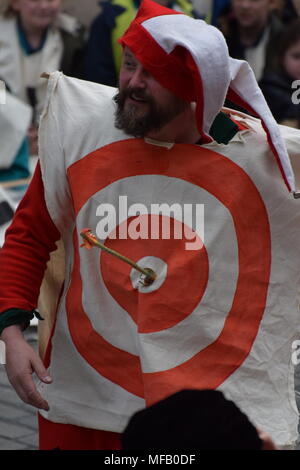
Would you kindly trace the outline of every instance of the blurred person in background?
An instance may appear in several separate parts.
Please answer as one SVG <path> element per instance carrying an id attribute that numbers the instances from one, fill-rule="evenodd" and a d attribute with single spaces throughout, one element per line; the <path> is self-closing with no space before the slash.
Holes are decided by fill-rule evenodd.
<path id="1" fill-rule="evenodd" d="M 279 54 L 279 66 L 277 70 L 264 76 L 260 83 L 261 88 L 269 106 L 277 122 L 295 127 L 300 128 L 300 104 L 293 100 L 292 95 L 296 92 L 292 85 L 295 80 L 300 80 L 300 18 L 293 22 L 285 32 L 280 45 Z"/>
<path id="2" fill-rule="evenodd" d="M 203 9 L 201 10 L 201 14 L 203 11 L 203 16 L 206 22 L 215 26 L 218 27 L 218 25 L 219 17 L 225 15 L 229 12 L 230 8 L 231 2 L 230 0 L 203 0 L 199 2 L 203 5 Z M 206 7 L 204 10 L 204 6 Z M 198 10 L 196 11 L 199 11 L 199 7 Z"/>
<path id="3" fill-rule="evenodd" d="M 118 77 L 120 70 L 122 58 L 122 49 L 117 40 L 126 30 L 135 16 L 142 0 L 109 0 L 101 2 L 102 11 L 96 18 L 92 24 L 87 47 L 86 57 L 85 78 L 90 81 L 103 84 L 110 86 L 118 86 Z M 158 0 L 155 2 L 194 17 L 198 16 L 193 9 L 193 5 L 187 0 Z"/>
<path id="4" fill-rule="evenodd" d="M 30 173 L 29 170 L 29 149 L 28 140 L 26 137 L 31 121 L 32 113 L 30 106 L 17 98 L 5 90 L 4 84 L 1 84 L 2 99 L 0 101 L 0 136 L 1 140 L 0 175 L 0 183 L 28 178 Z"/>
<path id="5" fill-rule="evenodd" d="M 219 26 L 225 37 L 229 50 L 229 54 L 234 58 L 247 60 L 254 72 L 257 82 L 261 79 L 262 75 L 276 68 L 277 60 L 277 53 L 283 28 L 283 25 L 278 15 L 273 11 L 276 4 L 274 0 L 232 0 L 232 9 L 227 15 L 220 17 L 218 26 Z"/>
<path id="6" fill-rule="evenodd" d="M 42 110 L 46 92 L 45 80 L 41 79 L 40 75 L 44 72 L 51 72 L 55 70 L 60 70 L 71 76 L 80 77 L 83 45 L 83 29 L 76 19 L 60 12 L 62 0 L 6 0 L 2 7 L 2 14 L 0 18 L 0 79 L 4 81 L 9 92 L 21 101 L 29 104 L 32 108 L 32 123 L 28 130 L 29 146 L 29 154 L 37 154 L 37 129 L 39 117 Z"/>
<path id="7" fill-rule="evenodd" d="M 77 18 L 84 27 L 88 30 L 92 22 L 96 16 L 100 13 L 101 9 L 101 2 L 98 0 L 63 0 L 63 12 L 70 14 L 72 16 Z"/>
<path id="8" fill-rule="evenodd" d="M 300 1 L 298 0 L 275 0 L 276 2 L 276 11 L 280 18 L 282 22 L 286 25 L 292 22 L 299 16 L 300 10 Z"/>

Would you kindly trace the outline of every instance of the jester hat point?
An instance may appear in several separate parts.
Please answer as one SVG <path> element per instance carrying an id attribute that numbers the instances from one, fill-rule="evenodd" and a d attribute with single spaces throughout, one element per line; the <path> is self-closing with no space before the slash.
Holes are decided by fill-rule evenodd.
<path id="1" fill-rule="evenodd" d="M 127 46 L 148 72 L 164 87 L 180 98 L 190 102 L 196 102 L 196 112 L 197 126 L 203 143 L 208 143 L 212 141 L 209 131 L 215 118 L 224 104 L 226 98 L 247 110 L 253 115 L 261 119 L 270 146 L 275 156 L 286 185 L 290 191 L 294 191 L 294 176 L 286 148 L 277 125 L 258 85 L 252 70 L 247 62 L 231 58 L 223 34 L 216 28 L 199 19 L 195 19 L 177 11 L 172 10 L 156 3 L 151 0 L 143 0 L 135 18 L 125 33 L 119 40 L 123 47 Z"/>

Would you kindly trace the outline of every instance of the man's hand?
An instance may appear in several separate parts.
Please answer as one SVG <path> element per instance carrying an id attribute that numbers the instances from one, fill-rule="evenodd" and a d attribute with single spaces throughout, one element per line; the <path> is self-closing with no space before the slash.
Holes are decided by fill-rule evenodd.
<path id="1" fill-rule="evenodd" d="M 35 372 L 39 379 L 45 383 L 48 384 L 52 382 L 41 360 L 37 354 L 33 349 L 26 341 L 23 337 L 20 326 L 14 325 L 4 329 L 0 339 L 5 342 L 6 348 L 6 369 L 8 378 L 18 395 L 24 402 L 33 406 L 39 409 L 49 410 L 48 404 L 38 392 L 31 375 Z"/>

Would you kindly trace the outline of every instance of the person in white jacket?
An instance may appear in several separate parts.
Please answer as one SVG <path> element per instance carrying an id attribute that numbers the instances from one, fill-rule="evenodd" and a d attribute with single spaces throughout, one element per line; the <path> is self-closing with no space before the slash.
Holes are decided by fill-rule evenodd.
<path id="1" fill-rule="evenodd" d="M 31 106 L 33 115 L 27 134 L 30 146 L 29 154 L 37 155 L 37 128 L 40 116 L 44 103 L 46 91 L 45 83 L 40 77 L 43 72 L 51 72 L 55 70 L 63 70 L 66 74 L 79 77 L 81 73 L 81 62 L 84 39 L 82 27 L 76 19 L 68 15 L 61 13 L 61 0 L 6 0 L 2 6 L 2 14 L 0 18 L 0 79 L 5 82 L 7 91 L 23 102 Z"/>

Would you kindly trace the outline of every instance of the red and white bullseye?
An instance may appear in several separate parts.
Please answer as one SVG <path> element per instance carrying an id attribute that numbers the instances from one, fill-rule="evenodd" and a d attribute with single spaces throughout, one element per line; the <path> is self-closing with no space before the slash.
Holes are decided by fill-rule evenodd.
<path id="1" fill-rule="evenodd" d="M 138 290 L 141 293 L 149 293 L 159 289 L 165 281 L 167 276 L 168 266 L 166 262 L 161 259 L 157 257 L 151 256 L 146 256 L 137 261 L 137 264 L 143 268 L 149 268 L 153 270 L 156 274 L 156 278 L 151 284 L 147 286 L 143 285 L 143 276 L 137 270 L 133 268 L 130 273 L 130 277 L 132 284 L 133 288 Z"/>
<path id="2" fill-rule="evenodd" d="M 162 398 L 162 392 L 170 394 L 183 387 L 214 388 L 219 386 L 233 374 L 246 359 L 254 343 L 265 309 L 269 283 L 271 259 L 270 225 L 262 197 L 252 180 L 238 164 L 216 151 L 191 145 L 175 145 L 170 150 L 145 144 L 140 138 L 112 143 L 92 153 L 69 168 L 68 175 L 78 227 L 96 227 L 97 207 L 104 201 L 116 205 L 119 195 L 128 195 L 128 205 L 138 202 L 147 205 L 154 203 L 199 203 L 205 205 L 205 237 L 203 249 L 188 251 L 185 239 L 105 239 L 105 245 L 138 263 L 146 258 L 145 267 L 150 268 L 149 259 L 163 260 L 167 267 L 166 277 L 159 286 L 160 275 L 145 292 L 133 286 L 131 267 L 105 252 L 98 256 L 80 252 L 76 229 L 73 235 L 74 262 L 72 268 L 72 277 L 66 296 L 67 319 L 72 340 L 80 355 L 103 377 L 134 395 L 145 398 L 149 404 Z M 132 213 L 128 213 L 127 221 L 130 225 Z M 115 223 L 122 226 L 123 218 Z M 152 217 L 150 211 L 145 217 Z"/>

